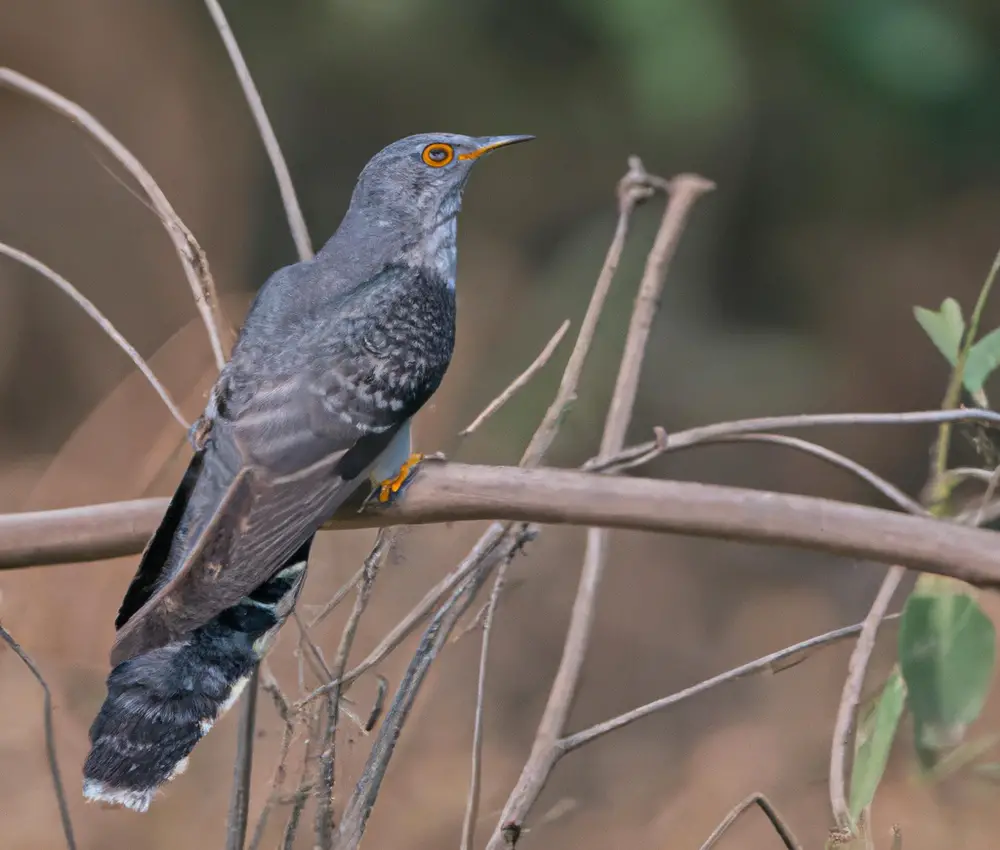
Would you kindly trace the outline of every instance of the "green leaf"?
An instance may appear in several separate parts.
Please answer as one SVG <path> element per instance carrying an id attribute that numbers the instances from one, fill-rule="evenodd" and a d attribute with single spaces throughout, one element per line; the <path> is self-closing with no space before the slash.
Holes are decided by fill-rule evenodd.
<path id="1" fill-rule="evenodd" d="M 898 666 L 892 672 L 872 710 L 858 724 L 855 741 L 855 753 L 851 778 L 849 807 L 852 821 L 857 823 L 863 809 L 870 805 L 883 775 L 904 707 L 906 695 L 906 686 Z"/>
<path id="2" fill-rule="evenodd" d="M 919 583 L 904 607 L 899 630 L 899 661 L 907 692 L 907 701 L 914 718 L 917 752 L 925 767 L 931 766 L 938 756 L 960 744 L 967 727 L 981 712 L 989 690 L 995 661 L 995 630 L 991 621 L 971 595 L 956 590 L 957 584 L 942 582 Z"/>
<path id="3" fill-rule="evenodd" d="M 952 366 L 956 364 L 965 326 L 960 306 L 954 298 L 946 298 L 938 312 L 922 307 L 914 307 L 914 316 L 930 339 Z"/>
<path id="4" fill-rule="evenodd" d="M 974 394 L 982 390 L 984 384 L 990 375 L 1000 364 L 1000 327 L 984 336 L 973 345 L 968 354 L 966 361 L 963 378 L 964 383 L 969 392 Z"/>

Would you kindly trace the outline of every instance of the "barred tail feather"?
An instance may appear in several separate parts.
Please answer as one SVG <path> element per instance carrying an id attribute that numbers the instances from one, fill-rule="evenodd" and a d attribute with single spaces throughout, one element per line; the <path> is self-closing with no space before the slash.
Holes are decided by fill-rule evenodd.
<path id="1" fill-rule="evenodd" d="M 108 694 L 90 730 L 91 749 L 84 766 L 84 797 L 121 806 L 140 812 L 146 811 L 160 786 L 184 771 L 191 751 L 238 698 L 256 665 L 266 653 L 278 630 L 290 614 L 303 582 L 309 546 L 308 542 L 278 573 L 238 603 L 180 641 L 127 660 L 114 668 L 107 681 Z"/>

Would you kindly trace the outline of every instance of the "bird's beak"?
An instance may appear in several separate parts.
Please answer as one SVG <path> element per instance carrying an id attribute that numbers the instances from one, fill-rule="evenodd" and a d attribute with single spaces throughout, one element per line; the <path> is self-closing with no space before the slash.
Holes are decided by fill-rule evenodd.
<path id="1" fill-rule="evenodd" d="M 506 136 L 501 136 L 485 137 L 478 140 L 480 146 L 469 152 L 458 155 L 459 160 L 474 160 L 498 148 L 522 142 L 533 140 L 535 137 L 531 135 L 510 135 Z"/>

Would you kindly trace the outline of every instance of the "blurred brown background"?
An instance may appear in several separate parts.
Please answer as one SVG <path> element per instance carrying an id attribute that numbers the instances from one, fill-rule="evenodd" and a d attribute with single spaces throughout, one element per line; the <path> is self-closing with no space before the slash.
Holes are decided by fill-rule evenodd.
<path id="1" fill-rule="evenodd" d="M 528 362 L 565 317 L 578 324 L 614 224 L 613 187 L 633 152 L 658 174 L 697 170 L 719 184 L 696 210 L 672 271 L 648 358 L 633 434 L 764 413 L 914 409 L 939 405 L 947 368 L 912 320 L 911 309 L 953 295 L 969 306 L 1000 242 L 1000 9 L 986 0 L 775 0 L 765 3 L 677 0 L 247 0 L 225 4 L 285 150 L 317 245 L 336 227 L 359 168 L 381 146 L 410 132 L 537 133 L 538 141 L 481 165 L 469 188 L 461 229 L 459 349 L 445 385 L 417 426 L 421 448 L 453 450 L 456 432 Z M 5 0 L 0 6 L 0 59 L 90 108 L 145 163 L 205 248 L 234 324 L 269 271 L 295 258 L 272 176 L 220 42 L 199 0 Z M 525 848 L 695 848 L 740 797 L 766 791 L 808 847 L 821 847 L 829 819 L 825 782 L 829 737 L 849 647 L 840 646 L 780 674 L 739 682 L 641 722 L 575 754 L 559 766 L 523 840 Z M 882 569 L 806 553 L 626 533 L 615 534 L 594 643 L 572 724 L 578 728 L 792 642 L 863 617 Z M 119 351 L 63 296 L 31 272 L 0 260 L 0 510 L 66 505 L 171 492 L 178 470 L 165 463 L 183 436 Z M 211 356 L 178 264 L 159 222 L 108 173 L 108 157 L 63 121 L 23 98 L 0 91 L 0 238 L 42 258 L 92 298 L 152 362 L 192 418 L 211 379 Z M 0 574 L 0 618 L 38 662 L 54 689 L 60 755 L 82 848 L 222 847 L 236 718 L 233 712 L 197 750 L 190 767 L 144 817 L 84 806 L 78 785 L 88 726 L 101 701 L 114 613 L 136 560 Z M 580 530 L 548 530 L 515 566 L 494 637 L 479 838 L 491 828 L 526 755 L 558 658 L 583 546 Z M 374 812 L 365 847 L 457 847 L 467 776 L 479 638 L 470 635 L 447 650 L 422 693 Z M 44 760 L 39 689 L 12 654 L 0 648 L 0 848 L 58 848 L 62 841 Z M 874 808 L 878 837 L 900 822 L 907 848 L 994 848 L 1000 823 L 996 788 L 961 777 L 931 788 L 917 783 L 905 726 Z M 576 463 L 595 451 L 641 264 L 659 212 L 641 211 L 577 402 L 552 460 Z M 858 482 L 777 448 L 749 446 L 694 451 L 659 462 L 647 473 L 873 501 Z M 353 657 L 359 659 L 462 554 L 481 529 L 465 525 L 409 531 L 379 582 Z M 930 430 L 845 430 L 812 435 L 915 491 L 925 476 Z M 463 447 L 461 459 L 512 463 L 542 414 L 569 348 L 565 343 L 554 365 Z M 320 605 L 357 568 L 372 536 L 326 534 L 314 556 L 304 605 Z M 268 785 L 281 729 L 270 704 L 262 703 L 254 815 Z M 752 815 L 721 846 L 769 849 L 778 840 Z M 338 801 L 349 791 L 367 752 L 364 740 L 343 751 Z M 297 692 L 291 627 L 273 656 L 284 687 Z M 892 659 L 892 629 L 869 677 L 874 687 Z M 331 654 L 341 625 L 333 618 L 316 636 Z M 394 687 L 407 657 L 402 650 L 382 667 Z M 996 730 L 1000 709 L 991 704 L 978 731 Z M 363 679 L 353 696 L 370 701 L 375 684 Z"/>

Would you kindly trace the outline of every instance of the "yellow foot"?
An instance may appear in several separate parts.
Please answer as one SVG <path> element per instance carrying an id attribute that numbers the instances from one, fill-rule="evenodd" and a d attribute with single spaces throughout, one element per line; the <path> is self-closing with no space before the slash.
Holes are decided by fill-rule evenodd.
<path id="1" fill-rule="evenodd" d="M 423 453 L 413 453 L 402 465 L 394 478 L 384 480 L 380 483 L 377 500 L 381 503 L 386 503 L 407 483 L 417 466 L 424 458 Z"/>

